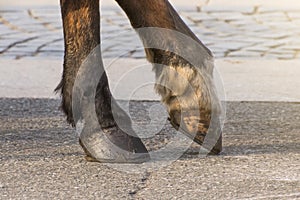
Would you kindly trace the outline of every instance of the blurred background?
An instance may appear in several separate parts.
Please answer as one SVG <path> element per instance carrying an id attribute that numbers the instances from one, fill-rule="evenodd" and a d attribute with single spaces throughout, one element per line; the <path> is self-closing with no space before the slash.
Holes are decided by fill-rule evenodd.
<path id="1" fill-rule="evenodd" d="M 298 76 L 298 61 L 300 57 L 300 2 L 295 0 L 278 1 L 258 0 L 247 1 L 219 0 L 195 0 L 187 2 L 183 0 L 172 0 L 171 2 L 178 11 L 180 15 L 193 31 L 213 53 L 215 57 L 226 88 L 226 95 L 229 100 L 274 100 L 295 101 L 299 100 L 299 95 L 293 91 L 299 86 L 298 78 L 292 78 Z M 42 1 L 34 0 L 17 2 L 13 1 L 1 0 L 0 7 L 0 56 L 2 80 L 0 91 L 0 96 L 14 97 L 23 96 L 39 96 L 57 98 L 52 90 L 59 81 L 61 73 L 64 47 L 59 2 L 55 0 L 46 0 Z M 142 64 L 145 56 L 142 44 L 132 28 L 124 13 L 113 0 L 101 0 L 101 18 L 102 54 L 107 67 L 112 59 L 128 59 L 124 63 L 131 63 L 124 68 L 130 68 L 129 65 Z M 149 93 L 147 88 L 144 98 L 159 99 L 154 93 Z M 115 65 L 112 74 L 120 73 L 120 68 Z M 236 65 L 235 73 L 239 72 L 238 76 L 232 77 L 230 70 L 234 70 Z M 152 69 L 148 68 L 144 74 L 150 74 Z M 248 85 L 249 81 L 254 80 L 256 84 Z M 19 68 L 26 69 L 21 75 Z M 45 70 L 49 70 L 47 78 L 45 77 Z M 227 60 L 235 60 L 230 62 L 223 62 Z M 8 72 L 7 65 L 11 66 Z M 239 85 L 232 81 L 238 81 Z"/>

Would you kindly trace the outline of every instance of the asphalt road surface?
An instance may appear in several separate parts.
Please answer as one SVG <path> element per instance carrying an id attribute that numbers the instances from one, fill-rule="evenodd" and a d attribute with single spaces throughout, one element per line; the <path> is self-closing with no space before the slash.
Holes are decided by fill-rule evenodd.
<path id="1" fill-rule="evenodd" d="M 146 169 L 131 173 L 100 163 L 93 163 L 85 161 L 83 152 L 77 141 L 75 131 L 65 122 L 65 118 L 58 108 L 59 100 L 41 99 L 0 99 L 0 199 L 300 199 L 300 103 L 237 102 L 227 102 L 227 116 L 224 131 L 224 152 L 219 156 L 198 157 L 195 153 L 195 145 L 186 151 L 180 158 L 166 166 L 153 170 Z M 168 124 L 159 133 L 143 140 L 149 149 L 161 148 L 171 140 L 174 131 Z M 158 102 L 131 102 L 130 110 L 134 120 L 141 124 L 149 123 L 148 109 Z"/>

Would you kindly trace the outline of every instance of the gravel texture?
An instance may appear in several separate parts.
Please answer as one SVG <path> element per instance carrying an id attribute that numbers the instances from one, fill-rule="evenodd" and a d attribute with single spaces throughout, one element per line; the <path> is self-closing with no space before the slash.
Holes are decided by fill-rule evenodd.
<path id="1" fill-rule="evenodd" d="M 224 130 L 224 152 L 219 156 L 198 157 L 195 153 L 195 144 L 176 161 L 157 170 L 143 170 L 136 173 L 127 173 L 121 170 L 117 170 L 104 164 L 86 162 L 82 150 L 78 144 L 74 131 L 65 121 L 65 117 L 59 110 L 59 101 L 48 99 L 0 99 L 0 199 L 300 199 L 300 103 L 246 102 L 227 102 L 227 115 Z M 136 124 L 149 124 L 150 119 L 147 110 L 158 108 L 158 102 L 132 101 L 130 105 L 130 111 Z M 160 148 L 169 142 L 175 132 L 167 123 L 160 132 L 144 140 L 150 150 Z M 157 112 L 164 113 L 163 109 L 158 109 Z"/>

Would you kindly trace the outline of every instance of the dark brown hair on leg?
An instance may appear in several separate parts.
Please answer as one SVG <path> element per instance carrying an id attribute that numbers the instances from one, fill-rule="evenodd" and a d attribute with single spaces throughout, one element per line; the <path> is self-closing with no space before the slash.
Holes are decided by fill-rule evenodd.
<path id="1" fill-rule="evenodd" d="M 212 154 L 217 154 L 221 152 L 222 148 L 222 137 L 220 121 L 219 119 L 220 107 L 219 101 L 215 92 L 215 87 L 212 79 L 213 73 L 213 57 L 210 51 L 197 37 L 189 28 L 180 17 L 176 11 L 167 0 L 116 0 L 127 15 L 132 25 L 137 31 L 144 45 L 148 61 L 152 63 L 156 76 L 156 84 L 155 89 L 162 96 L 162 101 L 166 106 L 170 116 L 170 121 L 173 126 L 190 137 L 196 142 L 210 150 Z M 197 49 L 192 46 L 186 46 L 185 42 L 175 36 L 182 33 L 196 43 Z M 167 49 L 177 49 L 184 55 L 195 58 L 196 62 L 192 63 L 179 55 Z M 173 31 L 166 31 L 149 33 L 152 29 L 147 29 L 143 32 L 142 28 L 149 28 L 151 27 L 159 28 Z M 151 48 L 152 44 L 161 44 L 162 48 Z M 205 138 L 210 138 L 208 144 L 203 143 Z M 178 80 L 178 76 L 182 77 L 182 81 Z"/>
<path id="2" fill-rule="evenodd" d="M 116 162 L 135 163 L 148 161 L 149 157 L 147 150 L 139 138 L 131 132 L 132 136 L 120 129 L 113 116 L 112 106 L 114 106 L 116 113 L 126 124 L 130 130 L 131 126 L 129 118 L 123 110 L 118 107 L 110 92 L 107 77 L 103 67 L 100 48 L 100 23 L 99 0 L 60 0 L 63 25 L 65 50 L 63 76 L 61 81 L 56 91 L 61 90 L 62 98 L 62 108 L 66 115 L 69 123 L 76 127 L 78 121 L 84 122 L 80 135 L 80 143 L 88 157 L 88 160 L 103 162 Z M 100 77 L 94 77 L 90 80 L 84 81 L 88 74 L 82 72 L 99 74 Z M 91 112 L 88 109 L 96 107 L 96 121 L 90 121 L 94 118 L 90 116 Z M 93 82 L 91 85 L 96 84 L 96 91 L 88 91 L 89 81 Z M 96 106 L 90 107 L 83 102 L 87 100 Z M 78 80 L 83 80 L 78 86 Z M 74 87 L 77 92 L 74 97 Z M 100 73 L 92 70 L 98 70 L 102 71 Z M 75 104 L 75 108 L 73 102 L 80 102 Z M 94 82 L 98 78 L 99 82 Z M 76 112 L 76 120 L 74 117 Z"/>

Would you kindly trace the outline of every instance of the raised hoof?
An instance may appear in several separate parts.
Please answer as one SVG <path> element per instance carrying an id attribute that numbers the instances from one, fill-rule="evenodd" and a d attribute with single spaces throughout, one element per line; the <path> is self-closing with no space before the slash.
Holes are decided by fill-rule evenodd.
<path id="1" fill-rule="evenodd" d="M 193 125 L 187 121 L 186 121 L 180 125 L 182 125 L 182 127 L 179 126 L 178 123 L 173 120 L 171 119 L 173 118 L 169 118 L 169 120 L 172 126 L 177 130 L 184 134 L 198 144 L 202 146 L 206 136 L 207 136 L 207 130 L 204 129 L 205 125 L 200 124 L 202 123 L 197 122 L 197 126 Z M 222 132 L 217 140 L 214 145 L 213 142 L 208 142 L 204 148 L 206 149 L 210 149 L 212 150 L 208 151 L 208 155 L 217 155 L 221 153 L 222 149 Z"/>
<path id="2" fill-rule="evenodd" d="M 146 162 L 150 160 L 150 156 L 146 148 L 142 142 L 139 138 L 128 135 L 118 128 L 115 127 L 105 131 L 105 132 L 89 134 L 90 135 L 86 137 L 84 133 L 79 140 L 79 142 L 83 149 L 86 154 L 85 159 L 90 162 L 113 163 L 142 163 Z"/>

